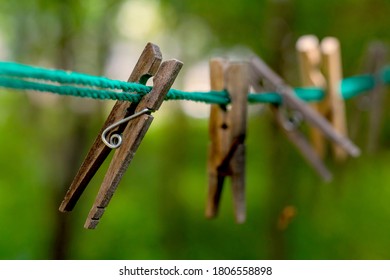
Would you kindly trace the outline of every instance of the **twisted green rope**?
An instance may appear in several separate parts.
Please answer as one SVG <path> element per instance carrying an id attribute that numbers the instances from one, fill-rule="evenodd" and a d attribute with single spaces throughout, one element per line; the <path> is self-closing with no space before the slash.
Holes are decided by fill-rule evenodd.
<path id="1" fill-rule="evenodd" d="M 127 101 L 134 102 L 139 102 L 142 97 L 142 95 L 130 93 L 118 92 L 109 91 L 101 89 L 98 90 L 89 88 L 77 87 L 69 85 L 61 85 L 61 86 L 50 84 L 44 84 L 35 82 L 4 77 L 0 77 L 0 87 L 16 89 L 33 90 L 45 92 L 56 93 L 54 94 L 73 96 L 89 98 L 98 99 L 106 99 Z"/>
<path id="2" fill-rule="evenodd" d="M 58 94 L 97 99 L 108 99 L 135 102 L 139 102 L 141 98 L 152 90 L 152 87 L 147 86 L 136 83 L 127 82 L 68 71 L 47 69 L 9 62 L 0 62 L 0 87 L 25 90 L 33 90 Z M 340 86 L 341 94 L 344 99 L 348 99 L 373 89 L 379 81 L 388 84 L 390 83 L 390 66 L 383 69 L 379 78 L 377 79 L 372 75 L 360 75 L 344 79 Z M 176 89 L 170 89 L 165 100 L 188 100 L 213 104 L 228 104 L 230 101 L 227 91 L 191 92 L 181 91 Z M 298 97 L 303 100 L 309 102 L 319 101 L 323 99 L 325 94 L 323 90 L 319 88 L 295 88 L 295 92 Z M 263 93 L 250 93 L 248 96 L 248 103 L 281 103 L 283 98 L 277 93 L 273 92 Z M 39 81 L 45 81 L 45 84 Z"/>
<path id="3" fill-rule="evenodd" d="M 0 62 L 0 76 L 9 76 L 21 78 L 30 78 L 40 80 L 55 82 L 62 84 L 73 84 L 114 90 L 115 89 L 121 90 L 129 92 L 147 93 L 150 91 L 149 87 L 135 83 L 130 83 L 118 80 L 113 80 L 103 77 L 94 76 L 90 75 L 67 71 L 52 69 L 47 69 L 10 62 Z"/>

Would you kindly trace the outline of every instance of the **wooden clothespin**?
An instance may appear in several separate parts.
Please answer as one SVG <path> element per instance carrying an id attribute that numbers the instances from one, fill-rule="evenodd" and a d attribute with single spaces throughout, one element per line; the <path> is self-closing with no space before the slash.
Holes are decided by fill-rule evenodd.
<path id="1" fill-rule="evenodd" d="M 218 91 L 227 90 L 231 101 L 229 105 L 211 105 L 209 128 L 210 142 L 208 161 L 209 182 L 207 203 L 206 208 L 206 218 L 214 218 L 217 214 L 225 177 L 231 176 L 235 215 L 235 219 L 237 223 L 243 223 L 246 218 L 245 191 L 245 146 L 247 111 L 247 96 L 249 91 L 249 87 L 246 63 L 230 63 L 223 59 L 214 59 L 210 61 L 210 69 L 211 89 Z"/>
<path id="2" fill-rule="evenodd" d="M 297 149 L 303 157 L 324 181 L 330 181 L 332 178 L 332 174 L 327 168 L 324 163 L 306 137 L 299 129 L 300 115 L 302 113 L 298 113 L 298 116 L 290 116 L 286 111 L 286 107 L 281 104 L 271 104 L 271 110 L 272 112 L 277 124 L 287 138 Z M 257 93 L 273 90 L 274 88 L 271 83 L 259 75 L 258 69 L 253 69 L 250 73 L 250 83 L 251 85 Z"/>
<path id="3" fill-rule="evenodd" d="M 113 157 L 97 196 L 84 227 L 90 229 L 94 229 L 97 225 L 104 212 L 118 185 L 148 129 L 154 117 L 150 113 L 158 110 L 181 68 L 183 64 L 177 60 L 171 60 L 161 63 L 162 59 L 161 53 L 159 47 L 153 44 L 148 43 L 140 57 L 128 81 L 146 84 L 147 80 L 153 76 L 153 88 L 150 93 L 144 96 L 139 103 L 132 103 L 119 101 L 115 104 L 104 125 L 86 157 L 60 206 L 59 210 L 63 212 L 71 211 L 92 178 L 112 149 L 118 147 Z M 111 133 L 110 139 L 106 140 L 105 136 L 113 128 L 115 133 Z"/>
<path id="4" fill-rule="evenodd" d="M 324 100 L 312 106 L 320 113 L 327 118 L 337 132 L 343 135 L 347 136 L 347 130 L 344 101 L 341 95 L 342 68 L 340 52 L 340 45 L 338 40 L 333 37 L 325 37 L 320 44 L 318 38 L 312 35 L 307 35 L 301 37 L 297 42 L 296 46 L 299 56 L 302 81 L 304 86 L 311 86 L 324 88 L 326 93 Z M 317 128 L 312 128 L 311 132 L 313 143 L 319 155 L 324 158 L 326 148 L 323 135 Z M 337 143 L 332 143 L 332 149 L 333 155 L 337 161 L 342 161 L 346 159 L 347 155 L 346 151 L 341 148 Z"/>
<path id="5" fill-rule="evenodd" d="M 259 58 L 255 56 L 250 61 L 251 68 L 254 73 L 254 78 L 252 77 L 253 84 L 264 84 L 266 83 L 269 90 L 273 90 L 279 93 L 282 99 L 282 106 L 293 112 L 298 112 L 302 119 L 305 120 L 312 125 L 316 127 L 329 139 L 333 142 L 338 144 L 352 156 L 357 156 L 360 154 L 360 150 L 346 137 L 333 129 L 326 119 L 325 119 L 313 109 L 308 106 L 302 101 L 297 98 L 292 87 L 288 86 L 280 77 L 269 68 L 270 67 Z"/>
<path id="6" fill-rule="evenodd" d="M 359 134 L 363 139 L 358 139 L 365 144 L 367 153 L 372 154 L 378 151 L 379 145 L 379 137 L 380 137 L 383 118 L 386 93 L 385 86 L 380 79 L 381 71 L 388 61 L 389 47 L 381 41 L 374 41 L 369 44 L 363 61 L 363 72 L 374 76 L 375 87 L 369 93 L 357 97 L 355 101 L 356 107 L 351 118 L 350 134 L 353 139 L 357 139 Z"/>

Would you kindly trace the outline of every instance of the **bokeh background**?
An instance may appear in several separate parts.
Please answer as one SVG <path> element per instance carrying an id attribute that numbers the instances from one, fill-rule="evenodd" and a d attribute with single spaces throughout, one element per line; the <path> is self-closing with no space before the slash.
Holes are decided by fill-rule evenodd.
<path id="1" fill-rule="evenodd" d="M 247 139 L 247 222 L 241 226 L 234 223 L 229 181 L 225 183 L 219 217 L 211 221 L 203 218 L 207 186 L 208 106 L 191 102 L 171 101 L 164 103 L 128 170 L 97 229 L 85 230 L 83 225 L 107 168 L 107 162 L 92 181 L 73 212 L 65 214 L 59 212 L 57 208 L 111 107 L 112 102 L 53 96 L 49 94 L 0 89 L 0 236 L 0 259 L 390 259 L 390 130 L 387 98 L 382 104 L 384 112 L 377 137 L 372 140 L 366 99 L 358 98 L 347 102 L 348 118 L 353 140 L 362 148 L 362 157 L 336 165 L 330 157 L 325 160 L 335 176 L 333 182 L 325 183 L 315 174 L 277 128 L 268 109 L 260 105 L 251 105 Z M 10 1 L 0 0 L 0 59 L 46 67 L 65 69 L 126 80 L 144 46 L 150 41 L 159 45 L 165 59 L 174 57 L 186 63 L 173 87 L 185 90 L 209 90 L 208 59 L 220 55 L 244 60 L 250 52 L 256 52 L 293 86 L 300 86 L 295 43 L 300 35 L 335 36 L 341 41 L 344 77 L 366 72 L 369 44 L 380 41 L 386 46 L 390 40 L 390 0 L 226 0 L 222 2 L 206 0 L 110 0 L 104 1 L 80 0 L 28 0 Z"/>

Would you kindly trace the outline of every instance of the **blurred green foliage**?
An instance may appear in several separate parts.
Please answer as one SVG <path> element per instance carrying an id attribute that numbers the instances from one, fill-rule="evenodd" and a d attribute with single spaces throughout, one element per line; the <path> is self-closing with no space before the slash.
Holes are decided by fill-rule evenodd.
<path id="1" fill-rule="evenodd" d="M 206 165 L 208 141 L 207 119 L 197 119 L 187 116 L 176 102 L 169 102 L 163 105 L 121 183 L 98 228 L 92 231 L 83 229 L 83 224 L 108 165 L 109 158 L 94 178 L 73 212 L 65 214 L 57 213 L 59 204 L 106 115 L 102 102 L 78 100 L 41 95 L 38 101 L 33 98 L 37 93 L 16 92 L 2 89 L 0 96 L 0 193 L 0 259 L 7 259 L 270 259 L 390 259 L 389 222 L 390 176 L 386 166 L 390 163 L 388 113 L 384 117 L 379 149 L 375 154 L 366 154 L 366 129 L 362 128 L 356 141 L 362 146 L 363 156 L 340 165 L 327 158 L 327 163 L 334 173 L 334 182 L 326 184 L 319 179 L 277 129 L 268 111 L 254 110 L 249 119 L 247 145 L 247 222 L 241 226 L 234 223 L 229 182 L 225 184 L 219 217 L 211 222 L 203 216 L 207 187 Z M 189 72 L 192 64 L 207 59 L 217 53 L 229 56 L 236 46 L 245 47 L 259 54 L 294 85 L 299 85 L 294 45 L 299 36 L 309 33 L 319 36 L 337 36 L 341 41 L 345 76 L 364 72 L 362 64 L 367 45 L 377 39 L 389 44 L 390 32 L 389 25 L 390 2 L 385 0 L 325 0 L 317 1 L 303 0 L 289 1 L 227 0 L 223 2 L 204 0 L 191 1 L 175 0 L 147 1 L 137 0 L 86 1 L 68 0 L 56 1 L 36 0 L 32 1 L 0 1 L 0 40 L 3 59 L 102 75 L 119 42 L 126 41 L 131 44 L 142 45 L 149 41 L 163 45 L 162 51 L 183 60 L 185 64 L 182 76 Z M 145 33 L 141 39 L 121 34 L 118 24 L 122 20 L 124 7 L 136 2 L 141 5 L 156 3 L 162 22 L 155 33 Z M 278 221 L 285 206 L 293 206 L 297 213 L 284 231 L 278 228 Z M 347 104 L 351 116 L 356 110 L 354 101 Z M 75 104 L 83 107 L 92 109 L 82 112 Z M 183 85 L 183 80 L 177 80 L 176 87 Z"/>

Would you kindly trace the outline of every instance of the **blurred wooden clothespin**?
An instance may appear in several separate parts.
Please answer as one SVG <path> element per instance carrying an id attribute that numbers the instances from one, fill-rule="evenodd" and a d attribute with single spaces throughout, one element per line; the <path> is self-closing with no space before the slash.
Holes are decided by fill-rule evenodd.
<path id="1" fill-rule="evenodd" d="M 277 124 L 287 138 L 297 149 L 303 157 L 324 181 L 329 181 L 332 179 L 332 175 L 325 165 L 323 161 L 316 152 L 311 144 L 304 134 L 300 131 L 299 127 L 301 120 L 301 114 L 298 109 L 293 112 L 288 112 L 288 109 L 282 104 L 271 104 L 271 110 Z M 274 90 L 276 88 L 260 74 L 259 70 L 252 65 L 250 73 L 250 84 L 257 93 L 265 92 Z"/>
<path id="2" fill-rule="evenodd" d="M 312 87 L 319 87 L 324 88 L 326 93 L 323 101 L 312 106 L 323 116 L 327 118 L 332 125 L 335 131 L 347 137 L 347 127 L 344 102 L 341 93 L 342 69 L 339 41 L 333 37 L 325 37 L 320 44 L 318 38 L 313 35 L 301 36 L 297 42 L 296 46 L 299 56 L 301 77 L 303 86 Z M 321 158 L 325 156 L 326 147 L 323 134 L 316 128 L 312 126 L 311 134 L 314 147 Z M 347 152 L 336 143 L 332 143 L 332 150 L 334 157 L 337 161 L 344 161 L 347 157 Z"/>
<path id="3" fill-rule="evenodd" d="M 177 60 L 169 60 L 161 63 L 162 59 L 161 53 L 159 47 L 153 44 L 148 43 L 140 57 L 128 81 L 146 84 L 147 80 L 153 76 L 153 88 L 150 93 L 144 96 L 139 103 L 131 103 L 123 101 L 119 101 L 115 104 L 104 125 L 87 155 L 63 200 L 60 206 L 59 210 L 63 212 L 71 211 L 92 178 L 110 152 L 112 148 L 117 148 L 111 162 L 92 208 L 85 223 L 84 227 L 90 229 L 94 229 L 97 225 L 114 193 L 120 181 L 132 159 L 148 129 L 153 119 L 151 113 L 158 110 L 170 88 L 174 82 L 183 64 Z"/>
<path id="4" fill-rule="evenodd" d="M 302 101 L 297 98 L 292 87 L 288 86 L 276 73 L 272 71 L 270 67 L 258 57 L 254 56 L 250 61 L 251 71 L 251 85 L 256 89 L 260 89 L 265 86 L 269 90 L 275 91 L 281 95 L 282 103 L 276 106 L 278 121 L 291 140 L 300 150 L 305 158 L 308 160 L 321 176 L 326 180 L 330 180 L 330 174 L 327 170 L 318 156 L 312 150 L 304 136 L 298 132 L 298 127 L 299 123 L 304 120 L 321 131 L 328 139 L 339 145 L 352 156 L 358 156 L 360 151 L 348 138 L 333 129 L 333 127 L 322 116 Z M 287 115 L 292 113 L 292 118 Z"/>
<path id="5" fill-rule="evenodd" d="M 210 142 L 208 161 L 209 184 L 206 211 L 206 218 L 214 218 L 217 214 L 225 177 L 231 177 L 235 215 L 235 219 L 237 223 L 243 223 L 246 218 L 245 191 L 245 146 L 247 111 L 247 97 L 249 90 L 247 63 L 230 63 L 223 59 L 214 59 L 210 61 L 210 69 L 211 89 L 218 91 L 227 90 L 231 101 L 230 105 L 211 105 L 209 128 Z"/>
<path id="6" fill-rule="evenodd" d="M 372 154 L 378 151 L 379 145 L 379 141 L 383 119 L 384 109 L 386 94 L 386 88 L 384 84 L 381 80 L 382 71 L 388 61 L 389 50 L 387 45 L 379 41 L 374 41 L 369 44 L 364 59 L 363 72 L 373 76 L 373 82 L 375 86 L 368 94 L 362 95 L 355 99 L 356 109 L 352 114 L 351 123 L 351 135 L 352 139 L 356 139 L 363 135 L 365 139 L 358 139 L 366 145 L 367 153 Z M 365 133 L 358 133 L 363 131 Z"/>

